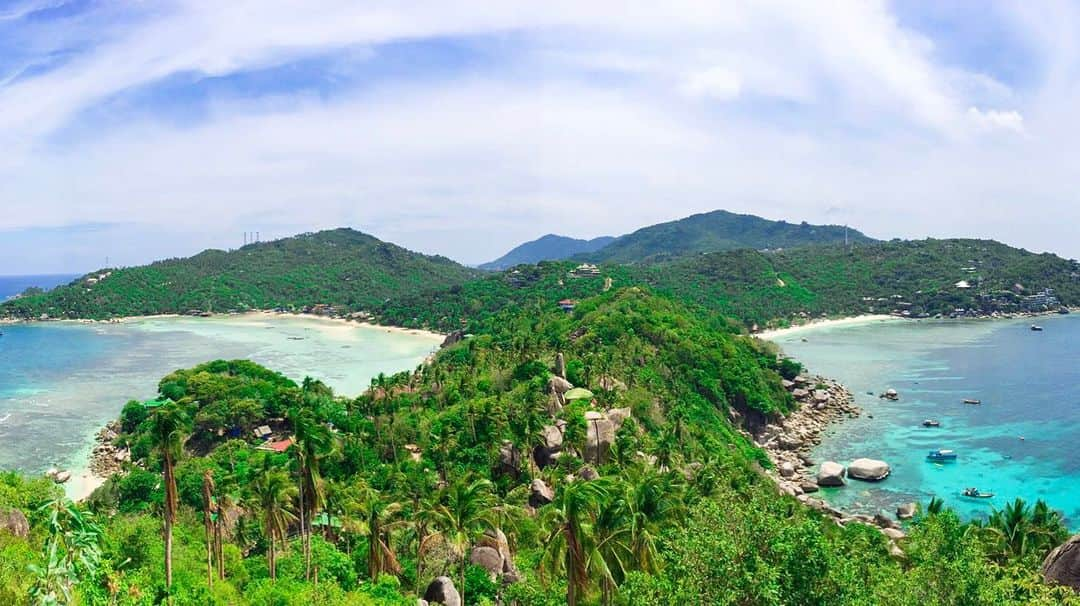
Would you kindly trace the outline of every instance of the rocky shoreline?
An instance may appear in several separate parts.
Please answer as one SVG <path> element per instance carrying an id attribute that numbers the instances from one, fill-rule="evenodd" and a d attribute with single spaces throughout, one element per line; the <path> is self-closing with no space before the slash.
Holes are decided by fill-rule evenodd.
<path id="1" fill-rule="evenodd" d="M 830 517 L 838 524 L 861 523 L 879 528 L 890 540 L 890 552 L 897 557 L 904 555 L 895 542 L 905 537 L 899 521 L 882 514 L 873 516 L 849 513 L 835 508 L 822 499 L 810 495 L 819 491 L 819 473 L 815 471 L 816 464 L 810 456 L 812 448 L 820 444 L 824 430 L 834 423 L 860 416 L 863 410 L 855 404 L 854 396 L 845 386 L 834 380 L 818 376 L 800 375 L 792 381 L 784 381 L 784 385 L 794 397 L 797 404 L 796 410 L 790 414 L 757 428 L 755 432 L 746 432 L 754 444 L 765 451 L 775 468 L 765 473 L 776 483 L 779 493 L 793 497 L 808 506 Z M 908 519 L 914 515 L 914 505 L 904 505 L 896 513 L 898 519 Z M 842 477 L 845 468 L 836 464 Z"/>
<path id="2" fill-rule="evenodd" d="M 95 445 L 92 450 L 88 466 L 91 473 L 99 478 L 106 479 L 121 472 L 123 463 L 130 460 L 130 452 L 126 449 L 118 448 L 114 443 L 120 432 L 120 425 L 118 420 L 112 420 L 95 435 Z"/>

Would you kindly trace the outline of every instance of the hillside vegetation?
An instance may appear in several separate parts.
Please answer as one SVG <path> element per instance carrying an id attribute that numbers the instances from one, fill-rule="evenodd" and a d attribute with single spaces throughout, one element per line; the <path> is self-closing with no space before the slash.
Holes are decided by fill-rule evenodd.
<path id="1" fill-rule="evenodd" d="M 542 261 L 561 260 L 580 254 L 594 252 L 614 241 L 615 237 L 598 237 L 590 240 L 578 239 L 552 234 L 548 234 L 538 239 L 521 244 L 496 260 L 480 265 L 480 269 L 491 270 L 504 270 L 522 264 L 535 264 Z"/>
<path id="2" fill-rule="evenodd" d="M 29 596 L 73 595 L 61 603 L 136 605 L 199 605 L 414 605 L 438 576 L 468 604 L 514 603 L 523 606 L 570 604 L 892 605 L 1077 604 L 1071 591 L 1042 584 L 1036 565 L 1063 533 L 1059 516 L 1044 506 L 1024 506 L 982 526 L 966 525 L 939 503 L 931 504 L 910 526 L 897 555 L 879 529 L 855 522 L 842 526 L 778 492 L 761 470 L 768 460 L 728 419 L 753 413 L 775 418 L 794 406 L 779 374 L 796 372 L 754 339 L 731 333 L 725 321 L 631 287 L 583 300 L 573 312 L 510 308 L 474 325 L 476 334 L 441 351 L 431 365 L 374 380 L 370 391 L 354 399 L 338 397 L 318 381 L 294 382 L 247 361 L 217 361 L 172 373 L 159 383 L 162 404 L 129 403 L 124 409 L 119 444 L 131 448 L 132 462 L 82 508 L 64 502 L 43 482 L 0 476 L 0 506 L 17 508 L 31 520 L 26 539 L 0 532 L 0 591 L 7 604 L 27 604 Z M 293 438 L 289 448 L 259 449 L 250 429 L 268 423 L 276 439 Z"/>
<path id="3" fill-rule="evenodd" d="M 577 256 L 584 260 L 609 263 L 636 263 L 661 260 L 673 257 L 746 248 L 755 250 L 789 248 L 814 244 L 852 242 L 868 242 L 873 241 L 858 231 L 844 226 L 799 224 L 768 220 L 756 216 L 717 210 L 643 228 L 619 238 L 596 252 Z"/>
<path id="4" fill-rule="evenodd" d="M 296 309 L 322 304 L 355 310 L 373 308 L 389 298 L 465 282 L 479 274 L 443 257 L 421 255 L 350 229 L 338 229 L 249 245 L 234 251 L 208 250 L 189 258 L 160 261 L 146 266 L 99 271 L 45 293 L 26 296 L 0 304 L 0 317 L 37 318 L 44 314 L 54 318 L 103 318 L 149 314 L 281 308 Z"/>

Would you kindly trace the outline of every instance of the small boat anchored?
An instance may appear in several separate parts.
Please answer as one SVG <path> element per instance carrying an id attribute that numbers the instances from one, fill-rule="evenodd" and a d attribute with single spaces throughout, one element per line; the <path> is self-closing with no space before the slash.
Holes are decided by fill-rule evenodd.
<path id="1" fill-rule="evenodd" d="M 1043 327 L 1038 325 L 1033 324 L 1030 328 L 1031 331 L 1043 331 Z"/>
<path id="2" fill-rule="evenodd" d="M 970 398 L 966 398 L 962 400 L 964 404 L 974 405 L 978 405 L 981 404 L 981 400 L 977 399 Z"/>
<path id="3" fill-rule="evenodd" d="M 927 427 L 940 427 L 940 421 L 935 419 L 926 419 L 922 422 L 922 426 Z"/>
<path id="4" fill-rule="evenodd" d="M 955 461 L 958 455 L 954 450 L 944 449 L 938 449 L 940 450 L 930 451 L 927 456 L 928 460 L 939 462 L 951 461 Z"/>
<path id="5" fill-rule="evenodd" d="M 992 498 L 994 495 L 994 493 L 981 492 L 980 490 L 974 487 L 968 487 L 970 488 L 965 488 L 961 494 L 961 496 L 969 498 L 986 499 Z"/>

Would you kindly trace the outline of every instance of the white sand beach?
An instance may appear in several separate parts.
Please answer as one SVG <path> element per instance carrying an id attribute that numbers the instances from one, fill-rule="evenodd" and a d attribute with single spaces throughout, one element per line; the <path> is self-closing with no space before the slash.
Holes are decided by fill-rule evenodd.
<path id="1" fill-rule="evenodd" d="M 831 327 L 860 325 L 884 322 L 900 322 L 906 319 L 894 316 L 882 314 L 865 314 L 857 316 L 833 319 L 814 319 L 805 323 L 785 328 L 766 330 L 753 335 L 764 340 L 773 340 L 783 337 L 794 335 L 807 330 Z"/>

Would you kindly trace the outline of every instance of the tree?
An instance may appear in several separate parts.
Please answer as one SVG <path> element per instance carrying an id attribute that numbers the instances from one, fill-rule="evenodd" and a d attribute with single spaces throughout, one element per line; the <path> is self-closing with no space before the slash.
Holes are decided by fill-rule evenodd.
<path id="1" fill-rule="evenodd" d="M 359 488 L 359 499 L 351 506 L 359 523 L 360 535 L 368 537 L 368 576 L 373 581 L 378 579 L 381 574 L 400 574 L 401 568 L 391 543 L 391 533 L 401 522 L 402 503 L 385 498 L 378 490 L 362 484 Z"/>
<path id="2" fill-rule="evenodd" d="M 575 481 L 564 484 L 556 495 L 554 502 L 544 512 L 542 523 L 547 532 L 544 551 L 540 564 L 541 575 L 545 581 L 564 574 L 567 579 L 567 605 L 576 606 L 589 587 L 593 578 L 609 574 L 602 556 L 598 551 L 594 533 L 594 527 L 600 508 L 610 494 L 602 481 L 588 481 Z"/>
<path id="3" fill-rule="evenodd" d="M 489 480 L 466 477 L 459 480 L 446 489 L 439 504 L 432 513 L 433 524 L 438 530 L 436 534 L 448 545 L 458 559 L 461 598 L 465 602 L 464 591 L 465 587 L 464 578 L 468 557 L 468 549 L 485 530 L 493 528 L 492 509 L 495 500 L 492 491 L 493 485 Z"/>
<path id="4" fill-rule="evenodd" d="M 314 516 L 324 505 L 325 493 L 320 472 L 319 460 L 331 451 L 333 443 L 333 437 L 329 428 L 318 420 L 311 407 L 297 407 L 289 410 L 288 416 L 293 428 L 295 443 L 293 450 L 297 458 L 300 479 L 299 486 L 299 517 L 305 564 L 305 578 L 311 579 L 311 553 L 310 544 L 311 522 Z"/>
<path id="5" fill-rule="evenodd" d="M 1033 508 L 1022 499 L 1018 498 L 1001 509 L 994 511 L 981 529 L 986 541 L 989 555 L 1001 564 L 1014 559 L 1034 558 L 1040 561 L 1048 551 L 1063 541 L 1068 537 L 1068 531 L 1059 512 L 1050 509 L 1044 501 L 1038 500 Z"/>
<path id="6" fill-rule="evenodd" d="M 29 592 L 35 604 L 71 603 L 73 587 L 82 580 L 91 583 L 100 575 L 102 558 L 100 544 L 103 532 L 90 513 L 84 512 L 69 499 L 58 497 L 47 502 L 37 510 L 46 517 L 49 534 L 43 548 L 44 566 L 30 565 L 29 569 L 35 580 Z"/>
<path id="7" fill-rule="evenodd" d="M 170 400 L 154 410 L 150 417 L 153 448 L 162 458 L 163 482 L 165 493 L 164 507 L 163 511 L 165 540 L 165 573 L 166 589 L 171 591 L 172 579 L 172 531 L 178 508 L 178 500 L 175 473 L 175 464 L 182 454 L 184 442 L 190 430 L 191 421 L 185 410 L 178 404 Z"/>
<path id="8" fill-rule="evenodd" d="M 289 509 L 298 490 L 286 473 L 272 467 L 268 457 L 251 484 L 251 498 L 247 505 L 249 511 L 258 514 L 261 518 L 263 529 L 267 542 L 267 563 L 271 579 L 276 579 L 276 546 L 279 542 L 284 543 L 289 523 L 297 517 Z"/>
<path id="9" fill-rule="evenodd" d="M 203 474 L 202 494 L 204 510 L 203 515 L 207 557 L 207 574 L 208 586 L 213 586 L 213 559 L 216 533 L 214 524 L 215 512 L 219 518 L 221 513 L 217 510 L 214 498 L 214 492 L 215 486 L 212 469 L 206 468 Z"/>

